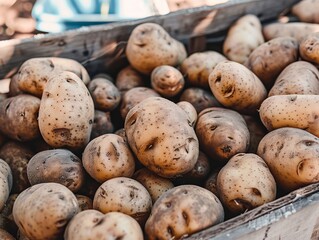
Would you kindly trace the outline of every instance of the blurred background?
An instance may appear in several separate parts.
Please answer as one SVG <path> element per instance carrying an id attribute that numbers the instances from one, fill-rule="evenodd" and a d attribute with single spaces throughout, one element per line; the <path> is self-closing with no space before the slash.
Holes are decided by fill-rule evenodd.
<path id="1" fill-rule="evenodd" d="M 35 35 L 33 34 L 51 32 L 49 33 L 59 32 L 84 26 L 96 25 L 121 21 L 133 20 L 150 16 L 166 14 L 170 12 L 182 9 L 197 7 L 205 5 L 212 5 L 220 3 L 227 2 L 227 0 L 0 0 L 0 40 L 4 40 L 16 38 L 26 38 Z"/>

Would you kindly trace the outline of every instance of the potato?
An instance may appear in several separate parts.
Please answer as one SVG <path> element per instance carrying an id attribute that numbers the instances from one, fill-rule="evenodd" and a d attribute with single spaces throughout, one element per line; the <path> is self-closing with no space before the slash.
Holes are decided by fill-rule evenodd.
<path id="1" fill-rule="evenodd" d="M 85 68 L 81 64 L 74 60 L 65 58 L 49 57 L 51 58 L 44 57 L 42 58 L 33 58 L 25 61 L 19 69 L 17 76 L 17 80 L 19 89 L 23 91 L 41 98 L 45 86 L 48 80 L 58 74 L 59 72 L 64 71 L 72 72 L 86 84 L 91 80 Z"/>
<path id="2" fill-rule="evenodd" d="M 210 91 L 205 90 L 201 88 L 196 88 L 192 87 L 184 90 L 179 100 L 182 101 L 190 102 L 194 107 L 196 109 L 197 113 L 199 113 L 203 110 L 210 107 L 220 107 L 222 106 L 213 95 Z"/>
<path id="3" fill-rule="evenodd" d="M 251 53 L 245 65 L 257 76 L 268 89 L 272 87 L 276 79 L 283 69 L 292 63 L 298 60 L 299 50 L 299 45 L 297 40 L 291 37 L 278 37 L 260 45 Z"/>
<path id="4" fill-rule="evenodd" d="M 30 187 L 18 195 L 13 207 L 13 214 L 14 220 L 18 226 L 22 234 L 31 239 L 39 239 L 43 240 L 48 239 L 60 239 L 68 222 L 79 212 L 79 208 L 77 200 L 73 193 L 69 189 L 62 185 L 57 183 L 42 183 Z"/>
<path id="5" fill-rule="evenodd" d="M 86 196 L 77 194 L 75 195 L 77 199 L 79 205 L 80 211 L 84 211 L 89 209 L 93 209 L 93 203 L 92 199 Z"/>
<path id="6" fill-rule="evenodd" d="M 219 171 L 217 179 L 217 188 L 221 202 L 228 209 L 233 213 L 237 214 L 242 213 L 274 200 L 276 197 L 276 182 L 264 160 L 255 154 L 249 153 L 239 153 L 232 157 L 223 168 Z"/>
<path id="7" fill-rule="evenodd" d="M 44 89 L 44 93 L 41 100 L 38 119 L 40 131 L 43 138 L 50 146 L 58 148 L 68 148 L 76 150 L 84 148 L 89 141 L 94 117 L 94 104 L 89 92 L 83 82 L 73 72 L 64 72 L 56 75 L 49 80 Z"/>
<path id="8" fill-rule="evenodd" d="M 88 85 L 88 89 L 91 95 L 94 102 L 95 108 L 102 111 L 111 111 L 115 109 L 119 104 L 121 99 L 121 96 L 119 91 L 115 85 L 110 81 L 106 79 L 102 78 L 96 78 L 91 81 L 90 81 Z"/>
<path id="9" fill-rule="evenodd" d="M 0 158 L 4 160 L 10 166 L 13 176 L 13 180 L 12 193 L 20 193 L 31 185 L 28 179 L 27 172 L 27 164 L 34 154 L 34 152 L 24 145 L 18 142 L 9 141 L 4 145 L 0 149 Z"/>
<path id="10" fill-rule="evenodd" d="M 91 140 L 97 137 L 108 133 L 112 133 L 114 130 L 114 126 L 111 119 L 111 115 L 110 112 L 105 112 L 98 110 L 95 109 L 94 112 L 94 120 L 93 124 L 90 138 Z"/>
<path id="11" fill-rule="evenodd" d="M 125 120 L 126 116 L 130 109 L 145 99 L 149 97 L 158 97 L 160 96 L 157 92 L 150 88 L 144 87 L 137 87 L 129 90 L 123 95 L 122 102 L 120 108 L 120 113 L 123 120 Z"/>
<path id="12" fill-rule="evenodd" d="M 185 59 L 187 55 L 186 50 L 182 43 L 176 40 L 169 35 L 164 28 L 157 24 L 153 23 L 143 23 L 134 28 L 128 40 L 126 48 L 126 55 L 129 62 L 135 69 L 144 74 L 149 75 L 157 66 L 164 65 L 177 66 Z"/>
<path id="13" fill-rule="evenodd" d="M 140 169 L 134 173 L 133 178 L 142 184 L 147 190 L 150 194 L 153 203 L 164 193 L 170 189 L 174 187 L 174 185 L 171 180 L 161 177 L 152 172 L 146 168 L 141 168 L 143 169 Z"/>
<path id="14" fill-rule="evenodd" d="M 4 160 L 0 159 L 0 201 L 0 211 L 2 210 L 9 196 L 10 192 L 12 188 L 13 181 L 12 174 L 10 167 Z"/>
<path id="15" fill-rule="evenodd" d="M 185 59 L 180 66 L 180 70 L 185 77 L 186 77 L 186 81 L 189 85 L 204 88 L 209 88 L 208 81 L 208 77 L 211 72 L 219 62 L 226 60 L 226 57 L 219 53 L 215 51 L 207 51 L 203 52 L 197 52 L 192 54 Z"/>
<path id="16" fill-rule="evenodd" d="M 179 101 L 181 102 L 177 102 L 177 105 L 185 111 L 188 116 L 189 117 L 191 126 L 194 127 L 196 123 L 197 119 L 197 112 L 195 108 L 190 102 L 184 101 Z"/>
<path id="17" fill-rule="evenodd" d="M 0 229 L 3 229 L 14 236 L 16 236 L 18 229 L 18 228 L 13 219 L 12 212 L 13 206 L 18 194 L 11 194 L 8 198 L 0 214 Z M 1 236 L 0 239 L 2 239 Z"/>
<path id="18" fill-rule="evenodd" d="M 105 73 L 101 72 L 103 73 L 99 73 L 93 76 L 92 79 L 101 78 L 105 79 L 113 83 L 115 82 L 114 78 L 109 74 Z"/>
<path id="19" fill-rule="evenodd" d="M 244 63 L 248 58 L 252 51 L 264 42 L 264 40 L 262 32 L 262 28 L 261 24 L 257 16 L 251 14 L 247 14 L 239 18 L 229 29 L 223 44 L 223 53 L 229 60 L 234 61 L 240 63 Z"/>
<path id="20" fill-rule="evenodd" d="M 100 240 L 104 239 L 133 240 L 142 240 L 144 239 L 142 230 L 138 223 L 131 217 L 125 214 L 118 212 L 112 212 L 105 214 L 95 210 L 87 210 L 78 214 L 72 219 L 68 225 L 64 234 L 64 239 L 67 240 L 74 240 L 72 239 L 81 240 L 95 239 Z"/>
<path id="21" fill-rule="evenodd" d="M 37 120 L 39 111 L 40 103 L 40 99 L 31 95 L 24 94 L 20 94 L 20 95 L 13 97 L 8 98 L 2 101 L 0 105 L 0 131 L 7 136 L 12 139 L 20 141 L 27 141 L 32 140 L 40 136 L 39 126 Z"/>
<path id="22" fill-rule="evenodd" d="M 204 110 L 199 114 L 197 123 L 195 128 L 197 136 L 199 140 L 201 150 L 210 158 L 211 158 L 212 164 L 225 164 L 230 158 L 238 153 L 247 152 L 248 148 L 249 148 L 250 136 L 245 120 L 240 114 L 233 110 L 214 107 L 216 108 L 208 108 Z"/>
<path id="23" fill-rule="evenodd" d="M 123 138 L 124 142 L 128 143 L 126 142 L 129 142 L 127 140 L 126 131 L 125 133 L 125 128 L 121 128 L 119 129 L 113 133 L 117 135 L 118 135 Z"/>
<path id="24" fill-rule="evenodd" d="M 198 144 L 198 140 L 187 114 L 179 107 L 174 103 L 166 99 L 159 97 L 154 97 L 146 99 L 130 110 L 125 120 L 124 126 L 130 147 L 140 162 L 149 169 L 160 176 L 170 178 L 183 174 L 191 170 L 197 161 L 199 148 Z"/>
<path id="25" fill-rule="evenodd" d="M 312 62 L 316 64 L 319 64 L 319 32 L 314 32 L 316 33 L 311 33 L 304 37 L 302 41 L 300 43 L 300 50 L 299 48 L 301 58 L 309 62 Z M 319 13 L 318 16 L 319 18 Z"/>
<path id="26" fill-rule="evenodd" d="M 145 232 L 149 240 L 162 239 L 178 239 L 217 224 L 224 220 L 224 210 L 218 198 L 212 193 L 201 187 L 193 185 L 182 185 L 169 190 L 163 194 L 155 203 L 152 209 L 152 212 L 145 225 Z"/>
<path id="27" fill-rule="evenodd" d="M 8 94 L 6 93 L 1 93 L 0 91 L 0 103 L 4 100 L 8 98 Z"/>
<path id="28" fill-rule="evenodd" d="M 99 187 L 95 194 L 93 201 L 93 208 L 103 213 L 114 212 L 120 212 L 128 215 L 132 217 L 136 220 L 142 225 L 144 224 L 150 213 L 152 206 L 152 200 L 150 195 L 146 188 L 136 180 L 124 177 L 118 177 L 106 181 Z"/>
<path id="29" fill-rule="evenodd" d="M 262 139 L 258 147 L 258 155 L 263 158 L 269 167 L 277 183 L 284 191 L 288 192 L 312 183 L 319 182 L 319 138 L 304 130 L 295 128 L 283 127 L 284 128 L 277 129 L 270 132 Z"/>
<path id="30" fill-rule="evenodd" d="M 116 77 L 115 84 L 118 90 L 123 93 L 131 89 L 136 87 L 140 87 L 145 86 L 145 83 L 142 74 L 141 74 L 137 71 L 130 65 L 128 65 L 128 66 L 119 71 Z"/>
<path id="31" fill-rule="evenodd" d="M 185 83 L 184 77 L 183 76 L 180 71 L 173 67 L 168 65 L 162 65 L 157 67 L 152 71 L 151 76 L 151 84 L 152 88 L 162 96 L 168 98 L 169 98 L 173 97 L 177 95 L 183 90 Z"/>
<path id="32" fill-rule="evenodd" d="M 319 23 L 319 14 L 317 10 L 319 7 L 319 1 L 317 0 L 303 0 L 293 5 L 291 12 L 293 15 L 297 16 L 300 21 L 303 22 L 315 23 Z"/>
<path id="33" fill-rule="evenodd" d="M 101 183 L 109 179 L 116 177 L 131 177 L 135 170 L 135 162 L 134 157 L 128 145 L 123 138 L 115 134 L 105 134 L 94 139 L 88 144 L 84 150 L 82 157 L 82 162 L 85 169 L 89 175 L 97 181 Z"/>
<path id="34" fill-rule="evenodd" d="M 214 194 L 219 198 L 219 194 L 217 188 L 217 180 L 218 174 L 221 168 L 219 166 L 218 168 L 214 168 L 211 172 L 209 176 L 206 180 L 204 184 L 204 188 L 208 190 Z"/>
<path id="35" fill-rule="evenodd" d="M 285 68 L 280 74 L 277 78 L 273 86 L 269 91 L 268 96 L 279 95 L 301 94 L 318 95 L 319 93 L 319 72 L 317 68 L 309 62 L 303 61 L 299 61 L 292 63 Z"/>
<path id="36" fill-rule="evenodd" d="M 293 127 L 303 129 L 319 137 L 319 95 L 294 95 L 280 95 L 272 96 L 266 99 L 262 104 L 259 111 L 261 121 L 269 131 L 275 129 L 283 127 Z"/>
<path id="37" fill-rule="evenodd" d="M 15 238 L 9 233 L 3 229 L 0 228 L 0 239 L 3 240 L 15 240 Z"/>
<path id="38" fill-rule="evenodd" d="M 319 24 L 306 23 L 302 22 L 290 22 L 288 23 L 271 23 L 263 27 L 263 34 L 265 38 L 266 41 L 279 37 L 292 37 L 296 39 L 299 42 L 307 35 L 314 32 L 318 32 L 319 30 Z"/>
<path id="39" fill-rule="evenodd" d="M 265 87 L 258 77 L 252 72 L 244 66 L 238 63 L 230 61 L 226 61 L 218 64 L 214 69 L 209 76 L 209 85 L 211 90 L 213 94 L 220 103 L 228 108 L 230 108 L 244 114 L 256 114 L 259 107 L 262 102 L 267 96 L 267 91 Z"/>
<path id="40" fill-rule="evenodd" d="M 74 154 L 70 151 L 65 149 L 54 149 L 40 152 L 36 154 L 32 157 L 28 163 L 27 168 L 27 174 L 31 185 L 42 183 L 51 182 L 59 183 L 63 185 L 73 192 L 77 192 L 81 187 L 84 181 L 84 169 L 81 160 Z"/>
<path id="41" fill-rule="evenodd" d="M 19 89 L 18 80 L 18 74 L 14 74 L 16 75 L 13 75 L 10 81 L 9 86 L 9 91 L 8 95 L 11 97 L 13 97 L 23 93 L 24 92 Z"/>

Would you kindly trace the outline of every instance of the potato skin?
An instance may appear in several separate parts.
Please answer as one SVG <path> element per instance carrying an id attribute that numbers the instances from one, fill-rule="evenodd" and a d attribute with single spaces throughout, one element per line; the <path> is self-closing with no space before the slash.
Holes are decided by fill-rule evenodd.
<path id="1" fill-rule="evenodd" d="M 190 124 L 194 127 L 196 123 L 198 114 L 197 113 L 196 109 L 195 108 L 190 102 L 184 101 L 179 101 L 181 102 L 177 102 L 177 105 L 184 110 L 187 114 L 190 120 Z"/>
<path id="2" fill-rule="evenodd" d="M 288 192 L 299 188 L 309 184 L 314 183 L 319 181 L 319 158 L 318 154 L 319 150 L 319 138 L 308 132 L 301 129 L 288 127 L 283 127 L 269 132 L 261 141 L 258 147 L 257 154 L 263 158 L 269 167 L 277 183 L 284 191 Z"/>
<path id="3" fill-rule="evenodd" d="M 111 115 L 111 113 L 109 112 L 100 111 L 95 109 L 94 112 L 94 120 L 93 124 L 90 138 L 91 140 L 97 137 L 108 133 L 112 133 L 114 130 L 114 126 L 112 122 Z"/>
<path id="4" fill-rule="evenodd" d="M 174 103 L 166 99 L 159 97 L 153 97 L 146 99 L 130 110 L 125 120 L 125 129 L 129 144 L 132 150 L 141 163 L 149 169 L 162 177 L 175 177 L 191 170 L 194 166 L 198 157 L 198 140 L 194 130 L 191 125 L 187 114 L 179 107 Z"/>
<path id="5" fill-rule="evenodd" d="M 300 54 L 301 58 L 309 62 L 312 62 L 316 64 L 319 64 L 319 33 L 317 32 L 313 32 L 315 33 L 311 33 L 304 37 L 302 41 L 300 43 Z M 318 16 L 319 18 L 319 13 Z"/>
<path id="6" fill-rule="evenodd" d="M 145 231 L 149 240 L 162 239 L 179 239 L 185 236 L 219 223 L 224 220 L 224 210 L 218 198 L 212 193 L 201 187 L 193 185 L 182 185 L 169 190 L 163 194 L 155 203 L 152 209 L 152 212 L 145 225 Z"/>
<path id="7" fill-rule="evenodd" d="M 298 60 L 299 50 L 299 46 L 298 42 L 295 38 L 289 37 L 278 37 L 260 45 L 251 53 L 245 65 L 257 76 L 268 89 L 272 87 L 276 79 L 283 69 L 290 64 Z"/>
<path id="8" fill-rule="evenodd" d="M 2 210 L 9 196 L 10 192 L 12 188 L 13 181 L 12 174 L 10 167 L 4 160 L 0 159 L 0 201 L 0 211 Z"/>
<path id="9" fill-rule="evenodd" d="M 57 183 L 41 183 L 30 187 L 18 195 L 13 207 L 13 214 L 14 220 L 18 226 L 22 234 L 29 238 L 37 240 L 56 239 L 60 239 L 68 222 L 69 222 L 71 218 L 79 212 L 79 208 L 77 200 L 73 193 L 69 189 L 62 185 Z"/>
<path id="10" fill-rule="evenodd" d="M 244 66 L 238 63 L 230 61 L 225 61 L 218 64 L 214 69 L 209 76 L 209 85 L 211 90 L 213 94 L 220 103 L 228 108 L 232 109 L 245 114 L 256 114 L 259 107 L 262 102 L 267 96 L 267 91 L 265 87 L 258 77 L 252 72 Z"/>
<path id="11" fill-rule="evenodd" d="M 131 89 L 136 87 L 140 87 L 145 86 L 145 83 L 142 74 L 141 74 L 137 71 L 130 65 L 128 65 L 128 66 L 119 71 L 119 72 L 116 77 L 115 84 L 118 90 L 122 93 L 123 93 Z"/>
<path id="12" fill-rule="evenodd" d="M 80 211 L 84 211 L 89 209 L 93 209 L 93 200 L 90 198 L 86 196 L 77 194 L 74 196 L 76 196 L 79 206 Z"/>
<path id="13" fill-rule="evenodd" d="M 240 63 L 244 63 L 248 58 L 252 51 L 264 42 L 264 39 L 262 33 L 262 28 L 261 24 L 257 16 L 251 14 L 247 14 L 236 21 L 230 28 L 224 41 L 223 46 L 223 53 L 229 60 L 234 61 Z"/>
<path id="14" fill-rule="evenodd" d="M 89 142 L 94 116 L 94 104 L 89 92 L 83 82 L 74 73 L 68 72 L 63 72 L 52 77 L 45 87 L 40 106 L 38 119 L 40 131 L 43 138 L 50 146 L 58 148 L 68 148 L 74 150 L 82 149 Z"/>
<path id="15" fill-rule="evenodd" d="M 219 171 L 217 179 L 217 188 L 221 202 L 227 208 L 233 213 L 239 214 L 257 207 L 274 200 L 276 197 L 276 182 L 264 160 L 255 154 L 249 153 L 239 153 L 232 157 L 223 168 Z"/>
<path id="16" fill-rule="evenodd" d="M 138 223 L 131 217 L 125 214 L 118 212 L 112 212 L 105 214 L 95 210 L 87 210 L 77 214 L 72 220 L 71 220 L 66 229 L 64 235 L 64 240 L 71 240 L 75 239 L 79 240 L 110 239 L 133 240 L 142 240 L 144 239 L 142 230 Z"/>
<path id="17" fill-rule="evenodd" d="M 174 66 L 178 65 L 185 59 L 187 55 L 186 50 L 182 43 L 172 38 L 166 31 L 166 30 L 159 25 L 154 23 L 143 23 L 134 28 L 128 40 L 126 50 L 126 55 L 128 60 L 133 67 L 140 72 L 144 74 L 149 75 L 155 67 L 162 65 L 167 65 Z"/>
<path id="18" fill-rule="evenodd" d="M 233 156 L 238 153 L 243 152 L 247 152 L 248 148 L 249 148 L 250 136 L 246 123 L 243 117 L 238 113 L 232 110 L 223 108 L 216 108 L 208 108 L 204 110 L 199 114 L 197 123 L 195 128 L 197 136 L 199 140 L 200 146 L 202 151 L 211 159 L 212 163 L 219 164 L 224 164 Z"/>
<path id="19" fill-rule="evenodd" d="M 291 10 L 292 14 L 298 17 L 298 18 L 301 22 L 318 23 L 319 23 L 319 15 L 317 10 L 319 9 L 319 1 L 317 0 L 303 0 L 293 5 L 292 9 Z"/>
<path id="20" fill-rule="evenodd" d="M 84 180 L 84 169 L 82 165 L 81 160 L 74 154 L 70 151 L 66 149 L 55 149 L 51 150 L 47 150 L 39 152 L 32 157 L 28 163 L 27 168 L 27 174 L 31 185 L 48 182 L 52 182 L 59 183 L 65 186 L 73 192 L 77 192 L 83 184 Z"/>
<path id="21" fill-rule="evenodd" d="M 222 61 L 227 60 L 225 56 L 215 51 L 206 51 L 204 52 L 200 52 L 194 53 L 187 57 L 182 63 L 180 67 L 180 70 L 185 77 L 186 75 L 186 81 L 189 85 L 209 89 L 208 80 L 209 75 L 214 68 L 218 63 Z"/>
<path id="22" fill-rule="evenodd" d="M 134 157 L 128 145 L 123 138 L 115 134 L 104 134 L 90 141 L 84 150 L 82 157 L 82 162 L 85 169 L 89 175 L 97 181 L 101 183 L 109 179 L 116 177 L 131 177 L 135 170 L 135 162 Z"/>
<path id="23" fill-rule="evenodd" d="M 268 97 L 276 95 L 288 95 L 292 94 L 319 95 L 319 72 L 317 68 L 312 64 L 308 62 L 304 61 L 298 61 L 293 63 L 292 63 L 285 68 L 280 74 L 277 78 L 273 86 L 268 93 Z"/>
<path id="24" fill-rule="evenodd" d="M 0 239 L 3 240 L 15 240 L 15 238 L 9 233 L 3 229 L 0 229 Z"/>
<path id="25" fill-rule="evenodd" d="M 31 95 L 21 94 L 14 97 L 7 98 L 1 102 L 0 107 L 0 131 L 7 136 L 12 139 L 19 141 L 27 141 L 32 140 L 40 136 L 39 126 L 37 121 L 39 111 L 40 103 L 40 99 Z"/>
<path id="26" fill-rule="evenodd" d="M 266 99 L 262 104 L 259 111 L 261 121 L 269 131 L 275 129 L 283 127 L 293 127 L 303 129 L 319 137 L 319 127 L 318 129 L 319 121 L 319 95 L 306 95 L 295 94 L 291 95 L 280 95 L 272 96 Z"/>

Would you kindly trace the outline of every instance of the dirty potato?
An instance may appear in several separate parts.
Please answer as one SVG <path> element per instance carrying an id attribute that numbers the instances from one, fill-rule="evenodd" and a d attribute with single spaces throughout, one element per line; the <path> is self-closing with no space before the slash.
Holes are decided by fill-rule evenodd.
<path id="1" fill-rule="evenodd" d="M 76 196 L 78 203 L 80 211 L 84 211 L 89 209 L 93 209 L 93 200 L 90 198 L 86 196 L 78 194 L 74 195 Z"/>
<path id="2" fill-rule="evenodd" d="M 12 188 L 13 180 L 12 173 L 10 167 L 4 160 L 0 159 L 0 201 L 0 211 L 2 210 L 10 194 L 10 192 Z"/>

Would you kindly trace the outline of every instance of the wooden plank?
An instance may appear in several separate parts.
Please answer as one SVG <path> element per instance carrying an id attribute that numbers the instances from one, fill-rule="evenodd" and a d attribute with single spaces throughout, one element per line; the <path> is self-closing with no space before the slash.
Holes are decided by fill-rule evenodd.
<path id="1" fill-rule="evenodd" d="M 49 56 L 64 57 L 74 59 L 82 63 L 88 70 L 91 75 L 95 73 L 107 71 L 111 73 L 117 71 L 121 62 L 125 59 L 124 48 L 125 50 L 125 44 L 132 29 L 139 24 L 146 22 L 154 22 L 163 26 L 171 35 L 187 44 L 194 37 L 203 36 L 225 30 L 238 18 L 248 13 L 256 14 L 263 21 L 276 18 L 280 12 L 288 8 L 298 1 L 294 0 L 232 0 L 222 4 L 182 10 L 165 15 L 146 18 L 141 20 L 103 25 L 91 27 L 84 27 L 79 29 L 57 34 L 50 34 L 38 35 L 30 39 L 16 40 L 12 40 L 0 42 L 0 79 L 12 76 L 20 65 L 26 60 L 33 57 L 44 57 Z"/>

